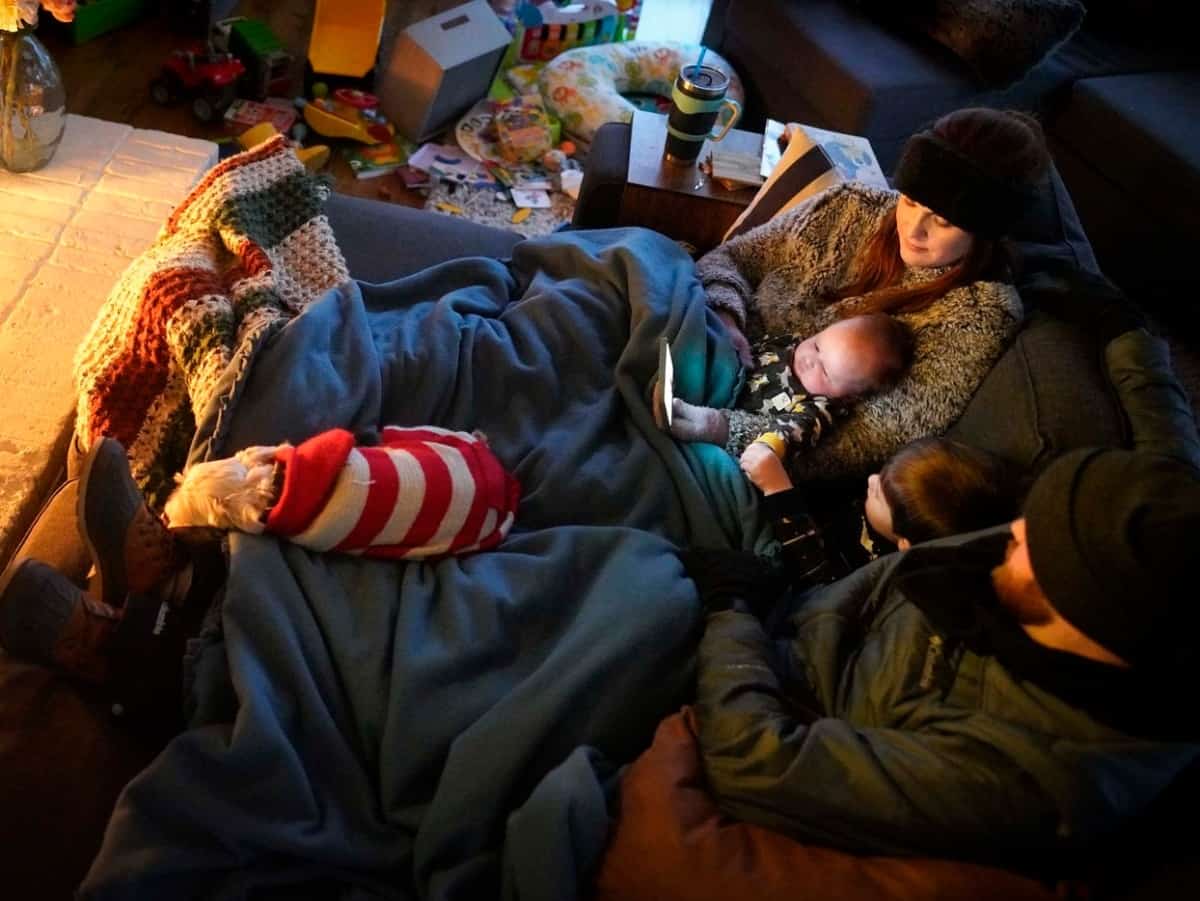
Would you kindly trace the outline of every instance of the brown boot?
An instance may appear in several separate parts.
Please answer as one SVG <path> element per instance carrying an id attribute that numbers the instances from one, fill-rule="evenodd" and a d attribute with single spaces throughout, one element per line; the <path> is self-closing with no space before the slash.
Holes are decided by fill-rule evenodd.
<path id="1" fill-rule="evenodd" d="M 131 475 L 124 447 L 113 438 L 99 438 L 81 464 L 77 511 L 78 530 L 87 545 L 100 578 L 99 600 L 109 606 L 121 608 L 128 594 L 148 594 L 181 564 L 180 552 L 174 538 L 157 515 L 149 507 Z"/>
<path id="2" fill-rule="evenodd" d="M 120 613 L 94 600 L 55 568 L 39 560 L 28 558 L 6 571 L 0 587 L 0 644 L 14 657 L 61 668 L 73 675 L 94 683 L 105 683 L 110 673 L 110 645 L 120 620 Z"/>

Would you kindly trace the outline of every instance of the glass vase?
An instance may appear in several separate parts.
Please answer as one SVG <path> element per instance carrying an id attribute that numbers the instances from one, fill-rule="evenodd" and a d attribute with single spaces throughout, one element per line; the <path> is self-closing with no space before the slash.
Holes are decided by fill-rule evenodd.
<path id="1" fill-rule="evenodd" d="M 13 32 L 0 30 L 0 167 L 16 172 L 28 172 L 46 165 L 53 155 L 62 136 L 66 120 L 65 91 L 60 73 L 50 54 L 29 27 Z"/>

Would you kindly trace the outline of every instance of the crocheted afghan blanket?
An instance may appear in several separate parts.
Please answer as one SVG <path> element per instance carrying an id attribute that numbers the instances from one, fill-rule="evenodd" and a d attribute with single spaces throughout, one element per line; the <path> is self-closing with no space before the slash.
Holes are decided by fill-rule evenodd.
<path id="1" fill-rule="evenodd" d="M 216 165 L 172 214 L 151 248 L 131 263 L 107 299 L 75 357 L 74 375 L 78 393 L 76 432 L 85 448 L 102 435 L 119 439 L 128 451 L 134 476 L 152 502 L 161 505 L 187 458 L 198 414 L 216 402 L 221 423 L 247 369 L 266 340 L 312 301 L 350 276 L 322 208 L 330 188 L 306 170 L 281 135 L 268 142 Z M 232 365 L 237 377 L 225 378 Z M 220 439 L 219 425 L 210 445 Z"/>

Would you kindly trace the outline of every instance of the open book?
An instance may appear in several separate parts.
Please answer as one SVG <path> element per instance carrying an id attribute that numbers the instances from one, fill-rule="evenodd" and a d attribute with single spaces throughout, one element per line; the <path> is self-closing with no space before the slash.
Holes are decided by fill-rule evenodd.
<path id="1" fill-rule="evenodd" d="M 723 240 L 727 240 L 763 223 L 838 182 L 854 180 L 886 189 L 888 184 L 867 138 L 801 125 L 785 148 L 780 148 L 779 139 L 784 134 L 784 123 L 768 119 L 764 135 L 764 143 L 760 171 L 768 178 L 751 203 L 725 234 Z"/>

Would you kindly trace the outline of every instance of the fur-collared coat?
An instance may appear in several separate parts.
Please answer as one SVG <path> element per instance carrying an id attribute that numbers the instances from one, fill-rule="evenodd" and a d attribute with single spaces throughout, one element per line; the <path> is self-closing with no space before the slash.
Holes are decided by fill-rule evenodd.
<path id="1" fill-rule="evenodd" d="M 951 290 L 923 311 L 898 315 L 914 332 L 914 354 L 911 369 L 892 387 L 857 402 L 826 441 L 793 457 L 788 467 L 794 479 L 825 478 L 864 474 L 877 468 L 905 444 L 920 437 L 942 433 L 961 415 L 974 391 L 1015 332 L 1023 314 L 1016 288 L 1003 282 L 979 281 Z M 822 299 L 854 278 L 856 260 L 882 218 L 893 216 L 898 194 L 849 181 L 835 186 L 786 213 L 712 250 L 696 264 L 711 308 L 733 314 L 752 343 L 765 333 L 810 336 L 836 320 L 849 299 L 831 304 Z M 770 428 L 762 415 L 735 410 L 730 413 L 729 445 L 743 444 Z M 946 270 L 909 267 L 903 276 L 904 284 L 930 280 Z"/>

